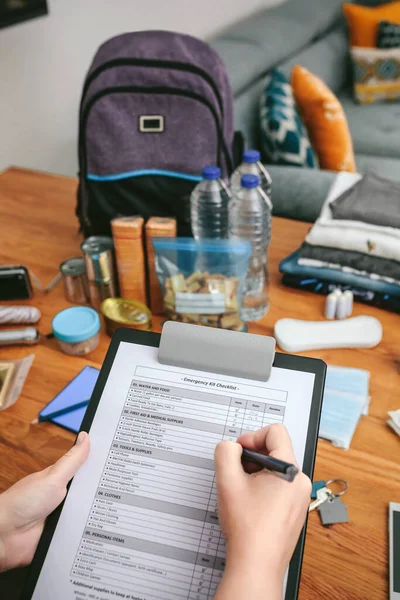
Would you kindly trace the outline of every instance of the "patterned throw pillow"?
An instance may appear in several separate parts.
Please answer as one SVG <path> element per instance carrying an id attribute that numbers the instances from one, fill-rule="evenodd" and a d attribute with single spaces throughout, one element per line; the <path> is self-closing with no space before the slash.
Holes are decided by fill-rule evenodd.
<path id="1" fill-rule="evenodd" d="M 350 38 L 350 45 L 360 47 L 376 47 L 379 22 L 385 20 L 400 24 L 400 1 L 386 3 L 373 7 L 368 7 L 350 3 L 343 4 L 343 11 L 348 23 Z"/>
<path id="2" fill-rule="evenodd" d="M 358 102 L 362 104 L 370 103 L 387 100 L 396 100 L 400 98 L 400 48 L 382 49 L 352 47 L 351 50 L 353 64 L 355 97 Z"/>
<path id="3" fill-rule="evenodd" d="M 400 25 L 386 21 L 381 21 L 379 24 L 378 35 L 377 48 L 396 48 L 400 47 Z"/>
<path id="4" fill-rule="evenodd" d="M 320 168 L 329 170 L 355 172 L 356 168 L 352 140 L 348 125 L 347 119 L 342 106 L 338 99 L 322 80 L 301 66 L 295 65 L 292 71 L 292 87 L 294 96 L 314 149 L 318 157 Z"/>
<path id="5" fill-rule="evenodd" d="M 261 97 L 261 142 L 264 156 L 270 163 L 303 167 L 316 168 L 317 162 L 306 131 L 296 107 L 291 86 L 288 80 L 279 70 L 275 69 L 272 73 L 270 78 Z"/>

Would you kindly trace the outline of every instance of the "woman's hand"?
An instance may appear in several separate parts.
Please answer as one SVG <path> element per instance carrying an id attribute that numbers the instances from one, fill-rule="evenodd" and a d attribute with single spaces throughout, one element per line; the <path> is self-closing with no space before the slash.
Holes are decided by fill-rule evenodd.
<path id="1" fill-rule="evenodd" d="M 90 444 L 88 433 L 80 432 L 76 444 L 62 457 L 55 464 L 40 472 L 29 475 L 0 495 L 0 572 L 13 568 L 26 565 L 31 562 L 44 526 L 45 519 L 62 501 L 66 494 L 66 487 L 68 483 L 88 457 Z"/>
<path id="2" fill-rule="evenodd" d="M 276 424 L 251 433 L 243 434 L 236 443 L 225 441 L 217 445 L 215 453 L 216 475 L 218 498 L 219 521 L 226 540 L 227 556 L 227 564 L 224 576 L 214 600 L 238 600 L 248 599 L 279 600 L 282 596 L 284 575 L 294 550 L 306 518 L 311 492 L 311 482 L 303 473 L 299 473 L 293 482 L 289 483 L 264 469 L 250 474 L 244 471 L 241 461 L 242 447 L 267 454 L 291 463 L 296 464 L 291 442 L 285 426 Z"/>

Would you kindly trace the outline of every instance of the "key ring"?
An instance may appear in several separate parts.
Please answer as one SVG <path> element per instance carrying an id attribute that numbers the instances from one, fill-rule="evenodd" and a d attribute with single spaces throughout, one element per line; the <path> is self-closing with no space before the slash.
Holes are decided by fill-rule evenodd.
<path id="1" fill-rule="evenodd" d="M 338 497 L 344 494 L 348 489 L 348 483 L 346 480 L 339 478 L 333 478 L 335 479 L 331 479 L 326 482 L 326 487 L 327 487 L 332 484 L 339 484 L 343 486 L 343 487 L 339 492 L 335 493 L 334 492 L 334 496 Z"/>

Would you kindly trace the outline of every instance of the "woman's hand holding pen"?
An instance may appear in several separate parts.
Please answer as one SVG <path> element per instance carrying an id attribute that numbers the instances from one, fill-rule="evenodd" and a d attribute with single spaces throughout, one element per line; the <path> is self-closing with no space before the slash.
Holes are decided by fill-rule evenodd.
<path id="1" fill-rule="evenodd" d="M 306 518 L 311 490 L 311 481 L 303 473 L 299 473 L 293 482 L 289 483 L 264 469 L 251 474 L 244 471 L 241 460 L 242 446 L 258 452 L 262 452 L 296 465 L 291 441 L 284 425 L 273 425 L 252 433 L 247 433 L 241 436 L 236 443 L 225 441 L 217 445 L 215 455 L 216 475 L 220 524 L 226 540 L 227 558 L 226 570 L 214 600 L 237 600 L 250 599 L 277 600 L 282 598 L 283 578 Z"/>
<path id="2" fill-rule="evenodd" d="M 29 564 L 32 559 L 42 532 L 46 517 L 61 503 L 66 494 L 66 486 L 89 455 L 89 435 L 83 432 L 79 436 L 76 444 L 53 465 L 42 471 L 30 475 L 19 481 L 0 496 L 0 572 L 9 569 Z"/>
<path id="3" fill-rule="evenodd" d="M 242 447 L 296 464 L 291 443 L 286 428 L 280 425 L 273 425 L 256 432 L 245 434 L 239 438 L 238 443 L 224 442 L 218 444 L 215 452 L 216 474 L 218 493 L 219 519 L 226 540 L 227 552 L 227 566 L 214 600 L 281 600 L 284 574 L 293 552 L 306 517 L 311 489 L 311 482 L 302 472 L 290 483 L 264 470 L 251 473 L 245 472 L 241 461 Z M 89 435 L 81 433 L 75 446 L 53 466 L 25 478 L 0 495 L 0 571 L 27 564 L 31 561 L 44 526 L 45 519 L 65 497 L 67 484 L 89 455 Z"/>

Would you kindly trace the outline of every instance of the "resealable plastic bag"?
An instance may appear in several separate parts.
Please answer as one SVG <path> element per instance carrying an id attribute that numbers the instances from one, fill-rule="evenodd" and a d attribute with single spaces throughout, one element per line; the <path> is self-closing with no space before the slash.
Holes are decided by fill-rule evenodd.
<path id="1" fill-rule="evenodd" d="M 152 242 L 155 250 L 155 264 L 157 276 L 162 289 L 165 315 L 171 320 L 194 324 L 240 331 L 245 330 L 245 323 L 239 318 L 244 284 L 251 254 L 251 246 L 248 241 L 224 239 L 220 240 L 213 239 L 196 241 L 192 238 L 153 238 Z"/>

